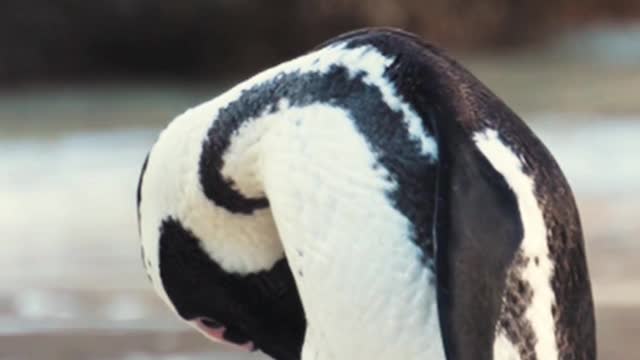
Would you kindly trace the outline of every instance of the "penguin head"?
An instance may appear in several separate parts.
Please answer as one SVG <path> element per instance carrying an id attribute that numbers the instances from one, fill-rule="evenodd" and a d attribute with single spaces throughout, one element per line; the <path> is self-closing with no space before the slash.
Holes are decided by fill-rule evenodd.
<path id="1" fill-rule="evenodd" d="M 195 144 L 185 140 L 196 136 L 200 139 L 206 138 L 198 127 L 198 115 L 190 112 L 188 123 L 180 116 L 162 133 L 146 159 L 140 176 L 137 194 L 137 207 L 143 260 L 148 276 L 161 298 L 185 321 L 212 340 L 225 342 L 250 350 L 260 350 L 277 359 L 299 359 L 306 325 L 304 314 L 296 286 L 279 239 L 269 208 L 260 204 L 249 211 L 237 212 L 217 204 L 208 197 L 201 181 L 202 140 Z"/>

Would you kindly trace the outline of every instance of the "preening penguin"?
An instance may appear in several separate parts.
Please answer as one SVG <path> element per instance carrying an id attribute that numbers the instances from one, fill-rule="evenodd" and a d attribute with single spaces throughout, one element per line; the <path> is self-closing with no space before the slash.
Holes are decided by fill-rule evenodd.
<path id="1" fill-rule="evenodd" d="M 144 163 L 138 190 L 138 214 L 145 267 L 157 292 L 180 317 L 211 338 L 262 351 L 276 359 L 422 359 L 595 359 L 593 307 L 580 223 L 572 192 L 552 156 L 525 124 L 479 81 L 441 51 L 411 35 L 391 29 L 366 29 L 337 37 L 305 55 L 262 72 L 216 98 L 176 117 L 161 134 Z"/>

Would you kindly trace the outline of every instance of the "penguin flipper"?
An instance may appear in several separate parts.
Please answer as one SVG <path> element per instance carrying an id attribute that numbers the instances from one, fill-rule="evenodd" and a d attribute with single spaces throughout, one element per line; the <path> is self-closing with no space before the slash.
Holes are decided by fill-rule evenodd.
<path id="1" fill-rule="evenodd" d="M 502 175 L 496 171 L 477 148 L 468 132 L 451 121 L 446 129 L 447 143 L 441 150 L 442 158 L 438 194 L 438 207 L 436 219 L 436 263 L 439 315 L 446 357 L 450 360 L 472 359 L 479 360 L 492 359 L 496 325 L 500 313 L 507 269 L 517 252 L 523 236 L 523 227 L 518 208 L 517 198 Z"/>

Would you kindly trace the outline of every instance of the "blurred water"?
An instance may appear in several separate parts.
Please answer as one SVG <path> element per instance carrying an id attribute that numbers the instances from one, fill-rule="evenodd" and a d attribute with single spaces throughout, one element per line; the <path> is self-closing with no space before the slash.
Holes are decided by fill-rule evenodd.
<path id="1" fill-rule="evenodd" d="M 615 26 L 610 24 L 594 26 L 588 29 L 581 29 L 580 31 L 568 34 L 559 38 L 553 49 L 555 53 L 560 55 L 565 58 L 570 57 L 577 58 L 586 57 L 593 61 L 602 62 L 619 65 L 640 64 L 640 24 L 636 23 L 628 23 Z"/>
<path id="2" fill-rule="evenodd" d="M 11 286 L 16 281 L 37 285 L 51 284 L 62 278 L 66 278 L 65 287 L 77 287 L 76 281 L 99 283 L 101 288 L 139 286 L 139 281 L 128 276 L 135 271 L 129 259 L 137 250 L 134 203 L 134 194 L 138 169 L 156 134 L 149 131 L 112 131 L 112 132 L 72 134 L 44 142 L 27 139 L 0 142 L 0 158 L 5 170 L 0 176 L 0 196 L 3 200 L 0 206 L 0 226 L 4 236 L 13 239 L 4 243 L 0 258 L 5 270 L 0 275 L 0 290 Z M 93 277 L 75 276 L 88 269 Z M 25 272 L 25 264 L 29 265 Z"/>

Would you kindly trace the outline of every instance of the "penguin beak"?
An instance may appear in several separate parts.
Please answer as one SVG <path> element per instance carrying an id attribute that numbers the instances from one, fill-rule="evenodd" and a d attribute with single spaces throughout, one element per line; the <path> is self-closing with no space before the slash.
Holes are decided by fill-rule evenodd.
<path id="1" fill-rule="evenodd" d="M 235 343 L 225 338 L 226 327 L 218 321 L 207 318 L 201 317 L 189 321 L 190 324 L 209 339 L 217 343 L 221 343 L 236 349 L 246 351 L 255 351 L 258 349 L 251 340 L 244 343 Z"/>

